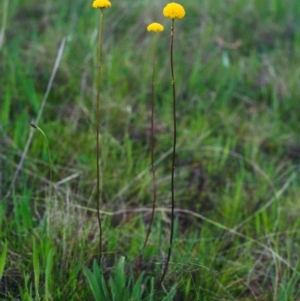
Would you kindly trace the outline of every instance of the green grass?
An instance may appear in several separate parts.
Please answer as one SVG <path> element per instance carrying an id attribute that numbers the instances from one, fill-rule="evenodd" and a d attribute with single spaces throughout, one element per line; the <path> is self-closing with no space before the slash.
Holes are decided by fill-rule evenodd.
<path id="1" fill-rule="evenodd" d="M 95 76 L 96 39 L 98 15 L 87 1 L 76 0 L 70 5 L 60 1 L 1 1 L 0 6 L 0 33 L 5 32 L 0 52 L 0 299 L 9 300 L 105 300 L 94 294 L 105 278 L 115 294 L 114 300 L 199 300 L 266 300 L 287 301 L 300 299 L 299 223 L 300 205 L 299 199 L 300 127 L 299 117 L 300 33 L 300 3 L 295 0 L 225 1 L 185 0 L 186 17 L 176 24 L 174 61 L 178 104 L 178 140 L 176 178 L 176 207 L 175 238 L 169 270 L 163 287 L 157 287 L 168 250 L 169 225 L 172 112 L 169 58 L 169 20 L 164 20 L 161 11 L 166 2 L 156 1 L 116 2 L 105 11 L 104 26 L 102 99 L 101 108 L 104 257 L 102 271 L 98 261 L 98 233 L 94 192 L 96 180 L 94 118 L 96 85 Z M 139 268 L 139 260 L 149 220 L 152 201 L 152 180 L 150 168 L 150 116 L 152 37 L 145 29 L 153 21 L 162 22 L 166 29 L 158 38 L 156 92 L 156 140 L 155 157 L 157 161 L 158 207 L 143 263 Z M 51 151 L 53 188 L 50 195 L 50 160 L 46 141 L 38 131 L 34 132 L 26 155 L 24 150 L 31 133 L 30 122 L 38 116 L 61 43 L 65 37 L 66 43 L 46 104 L 38 124 L 47 137 Z M 13 181 L 19 161 L 26 156 L 18 177 Z M 243 41 L 239 47 L 233 48 L 238 40 Z"/>

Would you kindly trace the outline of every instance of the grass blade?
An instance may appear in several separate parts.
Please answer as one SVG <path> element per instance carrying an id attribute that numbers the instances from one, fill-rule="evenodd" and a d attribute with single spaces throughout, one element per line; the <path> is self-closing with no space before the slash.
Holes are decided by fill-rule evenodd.
<path id="1" fill-rule="evenodd" d="M 3 274 L 6 261 L 7 256 L 8 244 L 6 240 L 5 243 L 4 243 L 2 252 L 0 256 L 0 279 L 2 278 Z"/>

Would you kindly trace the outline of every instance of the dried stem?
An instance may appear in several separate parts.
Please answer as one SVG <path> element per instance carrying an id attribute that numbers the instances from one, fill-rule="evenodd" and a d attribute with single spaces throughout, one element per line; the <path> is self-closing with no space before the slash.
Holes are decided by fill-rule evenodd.
<path id="1" fill-rule="evenodd" d="M 66 42 L 66 38 L 63 38 L 59 48 L 55 63 L 48 84 L 40 107 L 38 113 L 38 115 L 35 121 L 35 124 L 38 124 L 41 118 L 52 87 L 57 72 L 62 58 Z M 30 146 L 32 141 L 34 132 L 34 128 L 31 127 L 31 129 L 24 149 L 21 155 L 21 157 L 13 176 L 13 178 L 10 185 L 8 189 L 8 191 L 4 198 L 6 198 L 10 196 L 13 190 L 19 175 L 22 169 Z"/>

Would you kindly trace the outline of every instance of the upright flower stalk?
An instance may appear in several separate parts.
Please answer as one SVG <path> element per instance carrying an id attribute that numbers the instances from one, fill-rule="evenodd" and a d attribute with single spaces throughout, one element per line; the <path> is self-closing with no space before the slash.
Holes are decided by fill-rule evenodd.
<path id="1" fill-rule="evenodd" d="M 100 16 L 98 34 L 98 41 L 97 64 L 97 70 L 98 68 L 97 77 L 97 92 L 96 115 L 96 163 L 97 183 L 96 192 L 97 212 L 97 216 L 99 231 L 99 255 L 101 261 L 102 255 L 102 240 L 103 236 L 102 225 L 100 210 L 101 199 L 100 182 L 100 98 L 101 76 L 101 57 L 102 35 L 103 13 L 104 9 L 110 7 L 111 5 L 110 1 L 106 0 L 94 0 L 92 6 L 95 8 L 100 8 Z"/>
<path id="2" fill-rule="evenodd" d="M 173 240 L 174 232 L 174 216 L 175 202 L 174 181 L 176 153 L 177 134 L 176 115 L 176 98 L 175 79 L 174 72 L 173 55 L 174 33 L 175 32 L 174 27 L 175 23 L 175 19 L 183 19 L 185 15 L 185 11 L 182 5 L 173 2 L 168 4 L 163 10 L 163 14 L 166 18 L 170 18 L 172 22 L 171 25 L 171 31 L 170 54 L 171 75 L 172 83 L 173 108 L 173 142 L 172 159 L 171 182 L 171 228 L 170 233 L 169 248 L 166 263 L 161 277 L 160 284 L 162 284 L 165 277 L 167 273 L 170 260 L 171 256 Z"/>
<path id="3" fill-rule="evenodd" d="M 152 32 L 154 32 L 153 43 L 153 49 L 152 70 L 152 74 L 151 97 L 151 168 L 152 172 L 153 190 L 153 199 L 151 216 L 150 221 L 147 232 L 143 247 L 143 251 L 144 250 L 147 244 L 151 230 L 151 229 L 153 222 L 156 204 L 156 197 L 157 191 L 156 178 L 154 160 L 154 114 L 155 92 L 155 77 L 156 55 L 157 33 L 163 31 L 164 27 L 159 23 L 152 23 L 147 27 L 147 31 Z"/>

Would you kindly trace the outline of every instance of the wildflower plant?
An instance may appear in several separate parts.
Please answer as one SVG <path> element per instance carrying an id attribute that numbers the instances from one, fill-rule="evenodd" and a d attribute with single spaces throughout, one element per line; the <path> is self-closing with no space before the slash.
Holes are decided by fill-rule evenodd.
<path id="1" fill-rule="evenodd" d="M 167 4 L 163 10 L 163 14 L 165 18 L 170 18 L 172 22 L 171 25 L 171 32 L 170 55 L 170 61 L 171 71 L 172 85 L 173 107 L 173 142 L 172 159 L 171 182 L 171 226 L 170 235 L 169 248 L 166 263 L 162 275 L 160 282 L 162 284 L 167 272 L 171 256 L 173 240 L 174 232 L 174 215 L 175 203 L 174 180 L 175 165 L 176 153 L 177 132 L 176 119 L 176 99 L 175 78 L 174 74 L 173 53 L 174 35 L 174 31 L 175 19 L 183 19 L 185 15 L 185 11 L 182 5 L 174 2 Z"/>
<path id="2" fill-rule="evenodd" d="M 174 176 L 176 149 L 176 139 L 177 135 L 176 130 L 176 97 L 174 73 L 173 62 L 174 19 L 183 19 L 185 12 L 181 5 L 174 3 L 170 3 L 163 9 L 163 15 L 167 18 L 171 18 L 172 22 L 171 31 L 171 41 L 170 56 L 173 98 L 173 142 L 171 184 L 172 207 L 171 218 L 171 223 L 170 242 L 167 259 L 160 281 L 161 285 L 167 272 L 171 254 L 173 240 L 174 224 L 174 209 L 175 205 L 174 184 Z M 97 217 L 100 235 L 99 246 L 100 262 L 102 259 L 102 236 L 103 238 L 102 224 L 100 212 L 101 197 L 100 184 L 100 132 L 99 128 L 100 122 L 100 98 L 101 76 L 101 51 L 102 41 L 103 15 L 104 9 L 112 6 L 109 0 L 95 0 L 92 6 L 97 9 L 100 8 L 100 16 L 98 34 L 98 42 L 97 65 L 98 70 L 97 75 L 97 93 L 96 116 L 96 149 L 97 171 L 97 185 L 96 190 L 97 212 Z M 151 166 L 153 182 L 153 200 L 150 223 L 146 235 L 143 247 L 144 251 L 148 241 L 154 217 L 157 197 L 157 189 L 155 169 L 154 158 L 154 118 L 155 86 L 156 44 L 157 46 L 157 33 L 163 31 L 164 27 L 159 23 L 154 23 L 147 25 L 147 32 L 154 32 L 153 41 L 152 74 L 151 103 Z M 108 283 L 104 277 L 103 279 L 103 271 L 101 266 L 101 270 L 97 269 L 92 272 L 87 269 L 86 268 L 85 273 L 90 283 L 95 299 L 99 300 L 111 298 L 109 287 L 114 291 L 112 283 Z M 95 286 L 95 280 L 93 277 L 98 273 L 102 277 L 102 288 Z M 96 296 L 94 292 L 98 292 Z M 102 291 L 102 297 L 100 296 Z"/>
<path id="3" fill-rule="evenodd" d="M 159 23 L 154 22 L 154 23 L 149 24 L 147 27 L 147 31 L 150 32 L 154 32 L 153 41 L 153 46 L 152 69 L 152 75 L 151 98 L 151 168 L 152 172 L 153 190 L 153 202 L 151 216 L 149 225 L 145 240 L 144 242 L 143 249 L 145 249 L 150 233 L 154 217 L 155 210 L 156 204 L 156 197 L 157 191 L 156 178 L 154 160 L 154 114 L 155 92 L 155 75 L 156 55 L 157 33 L 163 31 L 164 27 Z"/>
<path id="4" fill-rule="evenodd" d="M 99 229 L 99 255 L 101 260 L 102 254 L 102 239 L 103 235 L 101 218 L 100 209 L 101 200 L 100 183 L 100 124 L 100 99 L 101 77 L 101 57 L 102 35 L 103 21 L 104 9 L 111 7 L 111 2 L 107 0 L 95 0 L 92 5 L 94 9 L 100 8 L 100 16 L 98 34 L 98 42 L 97 65 L 98 70 L 97 75 L 97 92 L 96 115 L 96 161 L 97 185 L 96 190 L 97 212 L 97 217 Z"/>

